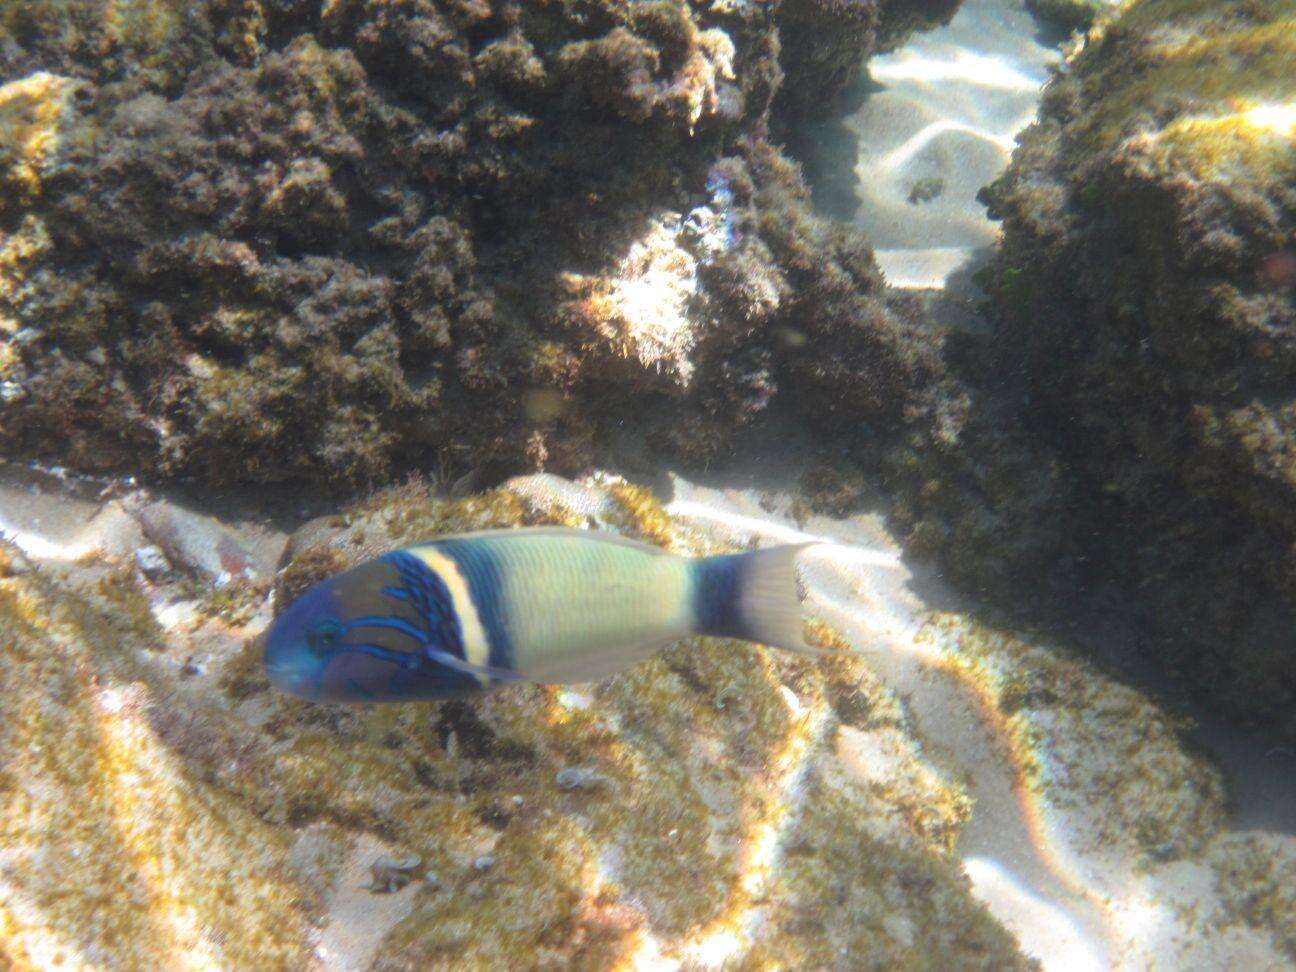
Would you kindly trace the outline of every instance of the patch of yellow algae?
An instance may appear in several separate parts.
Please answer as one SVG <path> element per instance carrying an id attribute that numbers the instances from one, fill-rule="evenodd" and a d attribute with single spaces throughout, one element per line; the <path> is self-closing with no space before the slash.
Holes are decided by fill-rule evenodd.
<path id="1" fill-rule="evenodd" d="M 1225 178 L 1232 172 L 1264 172 L 1277 179 L 1296 177 L 1296 101 L 1291 105 L 1251 104 L 1222 115 L 1206 117 L 1188 117 L 1177 120 L 1147 139 L 1150 155 L 1160 169 L 1177 168 L 1203 180 Z M 1296 64 L 1296 48 L 1292 56 Z"/>
<path id="2" fill-rule="evenodd" d="M 59 135 L 70 100 L 78 85 L 74 80 L 45 72 L 38 72 L 0 87 L 0 184 L 10 198 L 0 201 L 0 211 L 27 203 L 40 194 L 42 174 L 57 149 Z"/>
<path id="3" fill-rule="evenodd" d="M 418 479 L 413 479 L 399 487 L 382 491 L 358 511 L 357 516 L 368 516 L 378 521 L 383 528 L 381 535 L 371 538 L 388 550 L 392 545 L 411 544 L 445 534 L 526 524 L 530 522 L 528 510 L 514 493 L 502 489 L 460 500 L 436 502 L 432 500 L 428 484 Z M 368 536 L 362 532 L 360 547 Z"/>
<path id="4" fill-rule="evenodd" d="M 130 61 L 149 67 L 161 67 L 169 58 L 169 49 L 181 34 L 188 0 L 107 0 L 104 6 L 103 23 L 106 37 L 112 45 L 128 51 Z"/>
<path id="5" fill-rule="evenodd" d="M 471 701 L 359 707 L 310 705 L 279 695 L 257 678 L 255 641 L 212 679 L 179 680 L 148 649 L 122 591 L 79 591 L 40 573 L 0 581 L 0 691 L 22 703 L 0 714 L 0 743 L 17 756 L 0 776 L 0 844 L 21 849 L 17 867 L 0 867 L 0 916 L 15 954 L 47 955 L 53 947 L 87 963 L 120 967 L 303 967 L 327 896 L 284 863 L 297 835 L 312 828 L 373 837 L 419 859 L 412 909 L 393 927 L 380 929 L 375 964 L 380 969 L 511 967 L 632 968 L 658 958 L 687 964 L 820 967 L 874 962 L 897 968 L 929 966 L 933 954 L 957 968 L 1023 968 L 1014 943 L 972 899 L 956 864 L 941 851 L 949 834 L 916 821 L 912 798 L 852 780 L 835 753 L 842 728 L 875 731 L 901 727 L 899 710 L 859 657 L 835 657 L 817 662 L 728 641 L 692 639 L 597 686 L 521 686 Z M 342 561 L 445 532 L 574 519 L 559 510 L 536 514 L 505 490 L 455 502 L 433 500 L 423 488 L 405 488 L 358 506 L 304 543 L 286 574 L 301 581 Z M 630 494 L 615 516 L 632 535 L 660 537 L 682 552 L 692 548 L 648 496 Z M 957 822 L 965 812 L 955 795 L 931 790 L 935 818 Z M 809 634 L 825 648 L 841 644 L 827 628 Z"/>
<path id="6" fill-rule="evenodd" d="M 51 245 L 44 223 L 36 216 L 27 213 L 13 232 L 6 234 L 0 233 L 0 335 L 12 335 L 18 331 L 20 325 L 5 309 L 15 301 L 24 280 L 27 267 Z M 18 362 L 17 354 L 7 341 L 0 341 L 0 379 Z M 0 212 L 5 208 L 4 194 L 0 192 Z"/>
<path id="7" fill-rule="evenodd" d="M 162 646 L 166 635 L 153 613 L 150 602 L 140 587 L 133 568 L 119 567 L 108 572 L 96 585 L 96 591 L 110 607 L 114 616 L 127 627 L 130 637 L 139 645 L 153 648 Z"/>
<path id="8" fill-rule="evenodd" d="M 153 725 L 154 707 L 169 702 L 155 694 L 132 658 L 144 648 L 129 635 L 133 622 L 115 620 L 111 607 L 61 587 L 38 573 L 0 581 L 0 695 L 0 743 L 6 755 L 0 783 L 0 847 L 4 848 L 0 895 L 7 947 L 13 955 L 44 967 L 58 958 L 65 967 L 198 968 L 242 967 L 297 968 L 306 960 L 306 929 L 296 889 L 280 876 L 288 836 L 261 823 L 242 802 L 196 778 L 186 759 L 163 742 Z"/>
<path id="9" fill-rule="evenodd" d="M 621 531 L 665 549 L 673 549 L 678 529 L 673 527 L 669 515 L 651 490 L 622 480 L 612 480 L 607 483 L 608 494 L 616 501 L 614 526 Z"/>
<path id="10" fill-rule="evenodd" d="M 903 824 L 869 837 L 870 867 L 857 869 L 853 848 L 866 819 L 907 821 L 912 814 L 847 778 L 835 755 L 836 732 L 844 722 L 866 727 L 894 717 L 895 709 L 859 658 L 834 658 L 818 664 L 734 642 L 692 639 L 604 683 L 574 688 L 521 686 L 474 701 L 343 710 L 304 705 L 275 697 L 267 730 L 275 741 L 273 817 L 371 829 L 421 859 L 438 881 L 418 889 L 415 907 L 385 938 L 375 966 L 385 969 L 558 965 L 582 968 L 632 967 L 652 956 L 705 965 L 739 962 L 768 948 L 826 961 L 830 953 L 812 942 L 799 914 L 773 926 L 763 920 L 775 902 L 770 888 L 825 905 L 832 887 L 863 885 L 898 868 L 898 877 L 867 899 L 882 923 L 860 925 L 852 909 L 825 906 L 822 922 L 863 955 L 877 952 L 919 966 L 931 940 L 944 941 L 952 958 L 991 955 L 999 968 L 1019 961 L 1010 939 L 973 903 L 955 865 L 931 848 L 949 840 Z M 536 521 L 507 491 L 467 501 L 439 502 L 415 489 L 389 492 L 347 517 L 327 543 L 340 551 L 423 539 L 443 533 Z M 648 491 L 615 483 L 607 489 L 619 507 L 611 516 L 626 532 L 686 551 L 689 546 Z M 797 879 L 782 878 L 788 834 L 797 827 L 837 857 L 802 848 Z M 916 897 L 935 890 L 940 907 L 925 913 Z M 566 789 L 559 783 L 562 770 L 579 770 L 581 783 Z M 810 784 L 823 789 L 823 808 L 806 803 Z M 965 820 L 966 805 L 936 815 Z M 300 556 L 318 558 L 318 543 Z M 548 522 L 571 519 L 552 510 Z"/>
<path id="11" fill-rule="evenodd" d="M 1263 135 L 1256 126 L 1246 124 L 1246 113 L 1262 106 L 1296 104 L 1296 80 L 1290 67 L 1296 59 L 1296 11 L 1288 0 L 1250 0 L 1238 10 L 1206 0 L 1140 0 L 1127 6 L 1104 31 L 1125 38 L 1143 36 L 1149 38 L 1133 58 L 1127 46 L 1121 49 L 1121 58 L 1093 73 L 1089 82 L 1104 92 L 1084 126 L 1083 138 L 1099 149 L 1128 135 L 1127 124 L 1143 114 L 1151 131 L 1160 129 L 1151 119 L 1171 92 L 1184 117 L 1171 122 L 1168 137 L 1184 150 L 1187 136 L 1205 153 L 1236 152 Z M 1104 37 L 1099 32 L 1081 57 L 1101 59 L 1105 53 Z M 1222 150 L 1213 143 L 1218 137 L 1234 144 Z M 1241 115 L 1236 127 L 1228 120 Z M 1220 125 L 1200 124 L 1217 119 Z"/>

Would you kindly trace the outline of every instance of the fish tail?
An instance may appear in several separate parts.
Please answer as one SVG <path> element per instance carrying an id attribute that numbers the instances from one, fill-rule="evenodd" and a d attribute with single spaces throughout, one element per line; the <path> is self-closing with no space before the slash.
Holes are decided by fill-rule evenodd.
<path id="1" fill-rule="evenodd" d="M 805 644 L 802 635 L 802 615 L 795 565 L 796 556 L 810 544 L 782 546 L 740 554 L 705 557 L 695 561 L 694 605 L 699 633 L 713 636 L 737 638 L 809 655 L 821 654 Z"/>

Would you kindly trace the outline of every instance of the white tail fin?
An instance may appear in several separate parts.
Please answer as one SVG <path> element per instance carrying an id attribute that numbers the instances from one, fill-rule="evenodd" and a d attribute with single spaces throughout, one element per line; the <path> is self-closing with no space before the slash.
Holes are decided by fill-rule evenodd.
<path id="1" fill-rule="evenodd" d="M 774 647 L 801 653 L 811 651 L 802 638 L 802 612 L 795 566 L 796 556 L 810 544 L 775 547 L 746 554 L 740 589 L 738 593 L 738 617 L 748 639 Z"/>
<path id="2" fill-rule="evenodd" d="M 805 644 L 802 635 L 802 612 L 795 566 L 796 556 L 813 543 L 774 547 L 743 554 L 703 558 L 695 562 L 698 580 L 698 618 L 701 633 L 743 639 L 815 657 L 824 653 Z"/>

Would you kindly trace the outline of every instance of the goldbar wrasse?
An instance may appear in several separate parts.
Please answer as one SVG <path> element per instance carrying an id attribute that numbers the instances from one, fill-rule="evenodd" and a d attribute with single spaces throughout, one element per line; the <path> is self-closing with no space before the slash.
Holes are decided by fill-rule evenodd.
<path id="1" fill-rule="evenodd" d="M 685 636 L 708 635 L 743 639 L 803 653 L 816 653 L 803 644 L 794 558 L 805 545 L 784 546 L 740 554 L 687 558 L 611 534 L 552 527 L 488 531 L 447 537 L 388 553 L 313 586 L 287 608 L 266 633 L 265 663 L 271 681 L 285 692 L 315 701 L 356 702 L 453 698 L 472 695 L 518 680 L 552 683 L 588 682 L 603 679 Z"/>

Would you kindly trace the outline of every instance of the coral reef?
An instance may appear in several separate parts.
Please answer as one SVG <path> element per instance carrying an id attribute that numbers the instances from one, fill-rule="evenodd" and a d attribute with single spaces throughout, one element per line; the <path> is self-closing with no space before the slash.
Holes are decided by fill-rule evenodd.
<path id="1" fill-rule="evenodd" d="M 223 483 L 292 480 L 351 487 L 388 480 L 403 467 L 584 469 L 612 426 L 630 422 L 653 441 L 689 457 L 711 456 L 778 393 L 782 367 L 800 375 L 819 344 L 802 342 L 791 364 L 787 337 L 821 289 L 835 308 L 817 328 L 849 373 L 887 374 L 899 326 L 877 302 L 881 284 L 864 242 L 821 224 L 805 205 L 799 173 L 768 142 L 773 98 L 805 89 L 814 99 L 885 37 L 948 14 L 953 4 L 723 4 L 674 2 L 557 4 L 414 2 L 263 3 L 250 0 L 5 3 L 0 68 L 0 268 L 0 447 L 81 467 Z M 829 64 L 818 63 L 820 41 L 795 27 L 818 30 L 843 18 L 859 29 L 829 33 Z M 904 396 L 894 381 L 877 396 Z"/>
<path id="2" fill-rule="evenodd" d="M 1188 0 L 1141 0 L 1098 27 L 1044 92 L 1039 121 L 1024 133 L 1009 170 L 983 194 L 993 216 L 1003 220 L 1004 243 L 982 280 L 994 299 L 994 334 L 989 342 L 962 341 L 947 356 L 964 382 L 945 395 L 941 420 L 894 453 L 889 467 L 901 499 L 898 519 L 969 587 L 1006 593 L 1019 605 L 1027 588 L 1066 604 L 1069 615 L 1118 608 L 1138 630 L 1148 662 L 1235 719 L 1296 739 L 1296 560 L 1296 480 L 1292 467 L 1292 343 L 1296 328 L 1296 82 L 1296 14 L 1286 1 L 1224 5 Z"/>
<path id="3" fill-rule="evenodd" d="M 110 596 L 87 579 L 112 567 L 112 558 L 88 557 L 69 577 L 41 567 L 0 580 L 4 636 L 0 683 L 19 703 L 2 710 L 0 733 L 10 755 L 1 780 L 0 954 L 17 968 L 72 964 L 300 968 L 309 961 L 383 969 L 541 963 L 596 969 L 655 956 L 707 967 L 740 960 L 806 967 L 923 966 L 1027 968 L 1009 935 L 974 901 L 948 851 L 970 810 L 960 786 L 925 763 L 896 702 L 856 655 L 814 663 L 735 643 L 689 641 L 602 684 L 567 688 L 521 686 L 475 702 L 346 708 L 305 705 L 245 677 L 259 662 L 257 642 L 201 614 L 159 645 L 128 608 L 142 592 Z M 578 521 L 579 511 L 520 487 L 455 501 L 435 500 L 412 482 L 304 529 L 283 579 L 292 585 L 419 534 L 523 523 Z M 649 492 L 613 479 L 592 516 L 683 551 L 712 548 L 670 519 Z M 885 780 L 866 784 L 835 755 L 844 732 L 886 738 L 894 752 Z M 175 662 L 195 640 L 207 645 L 208 662 L 190 671 Z M 836 636 L 819 626 L 810 635 L 826 647 Z"/>

